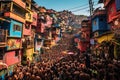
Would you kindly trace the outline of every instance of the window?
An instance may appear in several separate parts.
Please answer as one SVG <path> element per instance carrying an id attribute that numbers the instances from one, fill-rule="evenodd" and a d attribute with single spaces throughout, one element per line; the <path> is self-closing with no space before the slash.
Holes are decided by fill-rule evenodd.
<path id="1" fill-rule="evenodd" d="M 25 10 L 19 7 L 14 4 L 13 3 L 13 7 L 12 12 L 17 15 L 23 18 L 25 18 L 25 14 L 26 14 Z"/>
<path id="2" fill-rule="evenodd" d="M 5 37 L 6 39 L 5 35 L 4 30 L 0 29 L 0 42 L 5 42 Z"/>
<path id="3" fill-rule="evenodd" d="M 19 54 L 19 50 L 16 50 L 15 52 L 15 56 L 16 58 Z"/>
<path id="4" fill-rule="evenodd" d="M 30 28 L 30 24 L 25 24 L 25 28 L 28 29 Z"/>
<path id="5" fill-rule="evenodd" d="M 21 28 L 20 27 L 22 26 L 15 24 L 14 23 L 13 30 L 16 31 L 21 31 Z"/>
<path id="6" fill-rule="evenodd" d="M 0 49 L 0 60 L 3 60 L 4 52 L 4 50 L 2 49 Z"/>
<path id="7" fill-rule="evenodd" d="M 26 3 L 26 8 L 29 8 L 29 3 Z"/>
<path id="8" fill-rule="evenodd" d="M 32 14 L 28 13 L 28 17 L 30 18 L 27 19 L 31 19 L 31 15 Z"/>
<path id="9" fill-rule="evenodd" d="M 103 21 L 103 18 L 100 18 L 100 21 Z"/>
<path id="10" fill-rule="evenodd" d="M 37 18 L 33 17 L 33 21 L 36 21 L 36 19 Z"/>
<path id="11" fill-rule="evenodd" d="M 5 35 L 0 35 L 1 37 L 0 38 L 0 42 L 5 42 Z"/>
<path id="12" fill-rule="evenodd" d="M 96 20 L 94 20 L 94 25 L 96 25 Z"/>
<path id="13" fill-rule="evenodd" d="M 10 8 L 11 4 L 7 2 L 2 2 L 1 5 L 1 11 L 4 12 L 9 12 L 10 10 Z"/>
<path id="14" fill-rule="evenodd" d="M 3 35 L 4 33 L 4 32 L 1 28 L 0 30 L 0 35 Z"/>

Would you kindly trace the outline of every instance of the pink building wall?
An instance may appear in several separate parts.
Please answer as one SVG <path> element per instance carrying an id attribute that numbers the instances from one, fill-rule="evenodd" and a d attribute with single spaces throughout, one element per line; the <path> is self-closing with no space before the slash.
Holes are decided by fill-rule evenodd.
<path id="1" fill-rule="evenodd" d="M 45 31 L 45 24 L 43 23 L 38 23 L 38 25 L 36 29 L 37 33 L 38 32 L 44 33 Z"/>
<path id="2" fill-rule="evenodd" d="M 52 19 L 48 14 L 46 17 L 46 21 L 47 21 L 45 25 L 47 27 L 51 27 L 52 23 Z"/>
<path id="3" fill-rule="evenodd" d="M 46 26 L 47 27 L 50 28 L 52 24 L 52 18 L 48 15 L 46 15 L 46 23 L 38 22 L 38 25 L 36 31 L 39 32 L 44 33 L 45 31 Z"/>
<path id="4" fill-rule="evenodd" d="M 30 24 L 30 28 L 28 29 L 25 28 L 25 25 L 23 25 L 23 35 L 32 35 L 31 30 L 31 26 Z"/>
<path id="5" fill-rule="evenodd" d="M 33 26 L 37 26 L 37 19 L 38 17 L 36 12 L 34 10 L 33 15 L 33 20 L 32 24 Z"/>
<path id="6" fill-rule="evenodd" d="M 6 52 L 5 56 L 4 57 L 4 61 L 8 66 L 21 62 L 21 51 L 19 51 L 19 55 L 17 56 L 15 56 L 15 51 L 9 51 L 11 52 Z"/>

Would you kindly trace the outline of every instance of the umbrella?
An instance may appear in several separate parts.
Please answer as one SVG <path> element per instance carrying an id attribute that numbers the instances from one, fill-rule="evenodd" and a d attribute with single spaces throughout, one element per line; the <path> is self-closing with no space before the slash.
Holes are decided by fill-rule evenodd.
<path id="1" fill-rule="evenodd" d="M 72 52 L 68 52 L 68 54 L 75 54 Z"/>

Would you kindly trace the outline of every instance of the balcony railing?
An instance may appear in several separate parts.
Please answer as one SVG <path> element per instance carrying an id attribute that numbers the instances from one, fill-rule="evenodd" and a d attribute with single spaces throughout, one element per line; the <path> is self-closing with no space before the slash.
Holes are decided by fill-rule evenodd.
<path id="1" fill-rule="evenodd" d="M 13 5 L 13 11 L 12 12 L 23 18 L 25 18 L 25 15 L 26 13 L 24 9 L 22 9 L 15 5 Z"/>
<path id="2" fill-rule="evenodd" d="M 21 0 L 13 0 L 13 1 L 22 7 L 25 8 L 26 4 Z"/>
<path id="3" fill-rule="evenodd" d="M 0 29 L 0 47 L 5 47 L 6 46 L 7 34 L 7 30 Z"/>

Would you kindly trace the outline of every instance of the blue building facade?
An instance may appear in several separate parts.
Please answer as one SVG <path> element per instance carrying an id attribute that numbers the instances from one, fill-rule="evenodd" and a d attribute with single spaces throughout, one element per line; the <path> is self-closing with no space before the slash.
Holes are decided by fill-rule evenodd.
<path id="1" fill-rule="evenodd" d="M 111 29 L 109 27 L 107 21 L 107 19 L 105 13 L 104 15 L 102 14 L 103 15 L 98 15 L 93 18 L 92 19 L 92 31 L 94 34 L 95 36 L 97 32 L 97 36 L 98 36 Z"/>
<path id="2" fill-rule="evenodd" d="M 18 22 L 14 20 L 11 20 L 10 29 L 9 27 L 10 31 L 9 34 L 10 32 L 10 37 L 22 37 L 22 23 Z"/>
<path id="3" fill-rule="evenodd" d="M 115 0 L 116 4 L 116 10 L 119 11 L 120 11 L 120 0 Z"/>
<path id="4" fill-rule="evenodd" d="M 3 24 L 1 28 L 5 30 L 8 30 L 8 36 L 11 37 L 16 37 L 21 38 L 22 36 L 22 28 L 23 24 L 17 21 L 11 19 L 10 22 L 11 23 L 5 22 L 3 22 Z"/>

